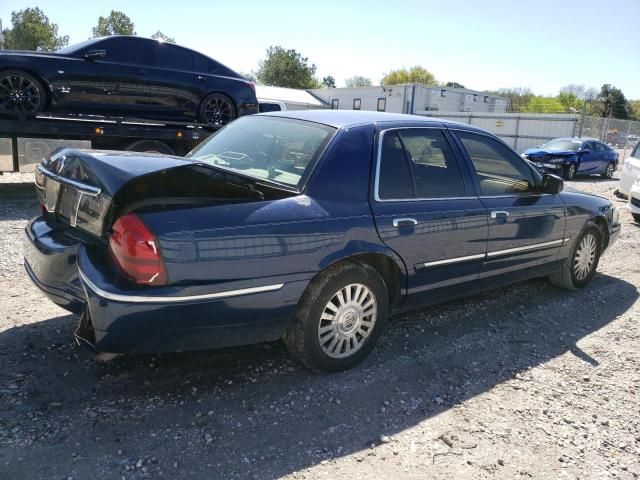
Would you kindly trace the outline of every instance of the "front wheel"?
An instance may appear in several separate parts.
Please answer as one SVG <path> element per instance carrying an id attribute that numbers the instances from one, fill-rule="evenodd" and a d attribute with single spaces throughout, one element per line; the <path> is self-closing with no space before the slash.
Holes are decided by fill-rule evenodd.
<path id="1" fill-rule="evenodd" d="M 571 290 L 582 288 L 588 284 L 595 273 L 601 253 L 601 246 L 600 233 L 596 227 L 591 227 L 582 232 L 573 246 L 568 259 L 563 262 L 556 272 L 549 276 L 551 283 L 560 287 Z"/>
<path id="2" fill-rule="evenodd" d="M 567 180 L 571 180 L 575 177 L 577 170 L 576 164 L 572 163 L 564 167 L 564 178 Z"/>
<path id="3" fill-rule="evenodd" d="M 30 113 L 37 113 L 44 110 L 47 103 L 46 93 L 42 83 L 28 73 L 18 70 L 5 70 L 0 73 L 0 113 L 8 113 L 14 115 L 18 115 Z"/>
<path id="4" fill-rule="evenodd" d="M 603 178 L 607 179 L 611 179 L 613 175 L 613 173 L 615 169 L 615 166 L 611 161 L 607 166 L 604 172 L 601 174 Z"/>
<path id="5" fill-rule="evenodd" d="M 213 93 L 206 96 L 200 104 L 198 115 L 199 121 L 213 127 L 222 127 L 234 120 L 237 116 L 235 107 L 230 98 L 223 94 L 217 93 Z"/>
<path id="6" fill-rule="evenodd" d="M 296 315 L 289 325 L 283 339 L 290 353 L 312 370 L 332 372 L 345 370 L 359 363 L 370 353 L 387 322 L 388 308 L 388 290 L 382 277 L 369 265 L 354 262 L 340 264 L 333 267 L 316 279 L 307 289 L 298 308 Z"/>

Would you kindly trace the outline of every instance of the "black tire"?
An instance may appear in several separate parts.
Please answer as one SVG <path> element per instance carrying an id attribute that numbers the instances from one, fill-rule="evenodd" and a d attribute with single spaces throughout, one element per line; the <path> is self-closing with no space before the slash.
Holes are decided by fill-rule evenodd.
<path id="1" fill-rule="evenodd" d="M 572 163 L 564 167 L 563 172 L 563 176 L 565 180 L 572 180 L 574 179 L 577 172 L 577 167 L 575 163 Z"/>
<path id="2" fill-rule="evenodd" d="M 21 70 L 6 70 L 0 71 L 0 113 L 9 114 L 17 116 L 28 114 L 33 114 L 44 111 L 47 105 L 47 94 L 45 89 L 41 82 L 31 74 Z"/>
<path id="3" fill-rule="evenodd" d="M 633 218 L 635 222 L 640 223 L 640 214 L 636 213 L 632 213 L 632 218 Z"/>
<path id="4" fill-rule="evenodd" d="M 222 127 L 234 120 L 237 116 L 237 111 L 233 101 L 225 95 L 220 93 L 211 93 L 204 98 L 199 106 L 198 115 L 199 121 L 213 127 Z"/>
<path id="5" fill-rule="evenodd" d="M 284 336 L 284 342 L 291 354 L 313 371 L 335 372 L 349 369 L 365 359 L 386 327 L 388 314 L 389 294 L 384 281 L 375 269 L 368 265 L 357 262 L 349 262 L 336 265 L 315 279 L 307 289 L 298 306 L 297 313 L 288 326 Z M 366 336 L 360 335 L 360 339 L 355 338 L 364 326 L 362 318 L 366 319 L 367 315 L 349 317 L 349 305 L 346 301 L 344 307 L 334 303 L 332 308 L 343 313 L 335 315 L 341 319 L 334 321 L 326 319 L 329 303 L 346 289 L 350 289 L 352 298 L 358 297 L 358 287 L 366 287 L 364 300 L 373 296 L 375 316 L 369 318 L 368 323 L 373 318 L 373 322 Z M 332 338 L 336 338 L 339 346 L 332 356 L 326 352 L 333 342 Z M 321 328 L 333 327 L 324 338 L 326 343 L 321 344 Z M 360 341 L 360 345 L 351 355 L 346 352 Z M 347 333 L 343 336 L 341 329 L 345 327 L 355 333 Z M 348 335 L 352 335 L 352 340 L 343 341 Z M 369 307 L 364 306 L 364 313 L 369 312 Z M 337 355 L 345 355 L 341 358 L 336 358 Z"/>
<path id="6" fill-rule="evenodd" d="M 153 153 L 157 153 L 167 155 L 174 155 L 175 153 L 173 149 L 166 144 L 160 141 L 154 140 L 141 140 L 134 142 L 126 147 L 126 151 L 142 152 Z"/>
<path id="7" fill-rule="evenodd" d="M 609 179 L 611 179 L 615 170 L 615 165 L 613 162 L 609 162 L 604 172 L 601 174 L 602 178 Z"/>
<path id="8" fill-rule="evenodd" d="M 571 249 L 570 255 L 554 273 L 549 276 L 549 280 L 553 285 L 570 290 L 576 290 L 584 287 L 588 284 L 595 273 L 598 265 L 602 246 L 600 231 L 595 227 L 587 227 L 578 237 Z M 593 260 L 588 270 L 584 276 L 577 274 L 578 267 L 576 265 L 577 262 L 576 255 L 584 239 L 591 235 L 595 243 L 595 250 Z"/>

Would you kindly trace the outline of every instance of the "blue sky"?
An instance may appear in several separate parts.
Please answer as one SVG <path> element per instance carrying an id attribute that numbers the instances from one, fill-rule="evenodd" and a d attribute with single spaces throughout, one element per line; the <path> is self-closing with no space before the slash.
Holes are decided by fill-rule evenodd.
<path id="1" fill-rule="evenodd" d="M 444 1 L 388 0 L 306 2 L 289 0 L 237 1 L 195 0 L 170 2 L 154 0 L 95 2 L 41 0 L 35 1 L 1 0 L 0 17 L 5 27 L 9 25 L 11 11 L 38 5 L 59 28 L 60 33 L 69 35 L 71 43 L 88 38 L 100 15 L 107 15 L 111 9 L 121 10 L 131 17 L 139 35 L 150 36 L 158 29 L 175 38 L 178 43 L 205 53 L 240 72 L 255 70 L 270 44 L 296 49 L 318 66 L 318 76 L 333 75 L 340 87 L 349 76 L 363 75 L 378 83 L 385 71 L 422 64 L 441 81 L 456 81 L 474 89 L 526 86 L 541 94 L 555 94 L 561 86 L 572 83 L 598 87 L 608 82 L 622 89 L 627 98 L 640 99 L 640 0 L 486 0 L 482 2 L 467 0 Z"/>

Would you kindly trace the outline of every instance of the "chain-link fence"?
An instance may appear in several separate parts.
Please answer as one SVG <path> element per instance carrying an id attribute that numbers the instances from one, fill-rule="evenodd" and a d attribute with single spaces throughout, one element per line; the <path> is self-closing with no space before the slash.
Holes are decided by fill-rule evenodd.
<path id="1" fill-rule="evenodd" d="M 597 117 L 585 116 L 584 120 L 580 119 L 578 127 L 579 128 L 578 135 L 582 136 L 595 138 L 606 143 L 620 151 L 622 159 L 626 158 L 635 145 L 640 141 L 640 121 L 634 121 Z"/>

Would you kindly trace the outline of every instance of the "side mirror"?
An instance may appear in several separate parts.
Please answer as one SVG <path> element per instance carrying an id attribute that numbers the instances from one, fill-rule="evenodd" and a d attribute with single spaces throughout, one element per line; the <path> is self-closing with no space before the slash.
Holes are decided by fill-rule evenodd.
<path id="1" fill-rule="evenodd" d="M 564 181 L 559 176 L 551 174 L 545 174 L 542 176 L 541 189 L 541 193 L 552 194 L 556 194 L 560 193 L 563 189 Z"/>
<path id="2" fill-rule="evenodd" d="M 91 61 L 99 59 L 106 57 L 106 50 L 88 50 L 85 55 L 85 59 Z"/>
<path id="3" fill-rule="evenodd" d="M 587 148 L 580 150 L 580 153 L 583 154 L 588 154 L 592 153 L 592 150 L 588 148 Z"/>

